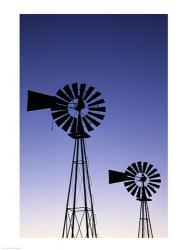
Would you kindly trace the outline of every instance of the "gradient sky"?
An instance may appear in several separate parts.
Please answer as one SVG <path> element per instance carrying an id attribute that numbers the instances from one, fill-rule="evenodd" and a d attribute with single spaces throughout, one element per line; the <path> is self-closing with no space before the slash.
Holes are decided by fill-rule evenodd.
<path id="1" fill-rule="evenodd" d="M 100 237 L 137 237 L 139 209 L 140 204 L 127 192 L 122 183 L 112 185 L 108 185 L 108 168 L 123 172 L 130 163 L 141 160 L 151 162 L 159 171 L 162 178 L 162 184 L 149 206 L 153 230 L 155 237 L 167 237 L 167 15 L 21 15 L 20 21 L 21 81 L 20 93 L 21 115 L 21 237 L 61 237 L 74 141 L 63 131 L 54 124 L 51 131 L 52 121 L 50 110 L 45 110 L 30 112 L 26 112 L 27 100 L 27 90 L 29 89 L 55 96 L 56 91 L 67 83 L 84 82 L 94 86 L 101 91 L 106 102 L 107 111 L 106 116 L 101 125 L 91 133 L 91 138 L 86 141 L 90 172 L 94 197 L 94 208 L 97 219 L 97 230 Z"/>

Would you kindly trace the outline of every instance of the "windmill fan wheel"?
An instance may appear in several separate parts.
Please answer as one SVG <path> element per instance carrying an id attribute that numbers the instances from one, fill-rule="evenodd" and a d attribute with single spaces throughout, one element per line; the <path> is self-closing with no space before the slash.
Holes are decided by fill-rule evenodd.
<path id="1" fill-rule="evenodd" d="M 97 91 L 96 92 L 94 87 L 88 87 L 87 84 L 82 84 L 78 85 L 78 83 L 72 83 L 74 84 L 67 85 L 57 91 L 56 96 L 58 101 L 51 107 L 52 116 L 56 124 L 65 131 L 68 132 L 71 137 L 75 139 L 78 138 L 86 138 L 90 137 L 88 133 L 101 124 L 100 122 L 104 119 L 104 115 L 106 111 L 104 99 L 101 98 L 101 93 Z"/>
<path id="2" fill-rule="evenodd" d="M 154 192 L 156 194 L 156 190 L 160 187 L 161 180 L 160 175 L 157 170 L 157 169 L 152 166 L 154 165 L 147 163 L 149 162 L 142 162 L 140 161 L 136 163 L 133 163 L 129 166 L 125 172 L 125 179 L 124 184 L 127 190 L 131 195 L 136 197 L 139 200 L 151 200 L 150 198 Z"/>

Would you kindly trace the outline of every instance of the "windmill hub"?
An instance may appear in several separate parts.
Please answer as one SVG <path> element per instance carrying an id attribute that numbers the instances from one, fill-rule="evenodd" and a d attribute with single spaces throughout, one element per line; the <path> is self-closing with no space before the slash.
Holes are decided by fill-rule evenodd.
<path id="1" fill-rule="evenodd" d="M 138 187 L 147 186 L 149 182 L 149 178 L 147 174 L 143 173 L 139 172 L 141 173 L 137 173 L 135 177 L 135 178 L 136 185 L 140 186 Z"/>
<path id="2" fill-rule="evenodd" d="M 80 111 L 85 108 L 85 104 L 82 98 L 79 98 L 77 104 L 75 108 L 75 110 Z"/>
<path id="3" fill-rule="evenodd" d="M 70 114 L 71 115 L 76 116 L 78 116 L 76 115 L 80 113 L 82 117 L 86 116 L 88 114 L 89 110 L 89 108 L 86 102 L 82 99 L 81 99 L 76 98 L 72 100 L 68 105 L 68 110 Z"/>
<path id="4" fill-rule="evenodd" d="M 146 176 L 142 175 L 142 178 L 141 176 L 140 181 L 145 182 L 146 182 L 147 178 Z"/>
<path id="5" fill-rule="evenodd" d="M 147 178 L 143 173 L 142 176 L 140 179 L 141 182 L 145 183 L 147 179 Z"/>
<path id="6" fill-rule="evenodd" d="M 78 98 L 74 99 L 68 104 L 68 112 L 72 117 L 76 117 L 77 118 L 80 113 L 81 117 L 85 117 L 88 113 L 89 112 L 88 105 L 86 105 L 86 103 L 81 99 L 76 99 Z"/>

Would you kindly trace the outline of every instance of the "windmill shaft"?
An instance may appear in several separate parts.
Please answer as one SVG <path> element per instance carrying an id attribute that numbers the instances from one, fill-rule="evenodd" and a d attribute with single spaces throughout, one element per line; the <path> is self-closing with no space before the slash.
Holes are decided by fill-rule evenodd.
<path id="1" fill-rule="evenodd" d="M 153 234 L 152 230 L 151 221 L 150 219 L 148 206 L 147 201 L 142 200 L 140 206 L 140 212 L 139 223 L 138 234 L 138 238 L 153 238 Z"/>
<path id="2" fill-rule="evenodd" d="M 91 191 L 90 180 L 88 170 L 88 166 L 85 147 L 85 142 L 83 138 L 76 138 L 75 141 L 73 157 L 68 194 L 66 206 L 65 216 L 62 237 L 65 238 L 76 238 L 80 237 L 85 238 L 97 238 L 96 226 L 93 205 L 92 195 Z"/>

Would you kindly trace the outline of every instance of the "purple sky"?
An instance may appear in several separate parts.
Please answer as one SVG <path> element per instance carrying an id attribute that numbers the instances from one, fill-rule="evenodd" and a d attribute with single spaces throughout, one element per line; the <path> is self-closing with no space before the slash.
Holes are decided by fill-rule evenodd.
<path id="1" fill-rule="evenodd" d="M 77 82 L 81 83 L 85 82 L 101 91 L 106 102 L 107 111 L 106 116 L 101 126 L 94 130 L 86 143 L 89 162 L 89 168 L 92 181 L 92 191 L 94 195 L 94 206 L 97 219 L 97 230 L 100 237 L 137 237 L 139 204 L 125 189 L 123 183 L 108 185 L 108 168 L 123 172 L 130 163 L 141 160 L 151 162 L 160 172 L 162 179 L 162 183 L 160 188 L 149 204 L 154 236 L 159 237 L 167 237 L 167 231 L 167 15 L 21 15 L 21 100 L 21 236 L 32 237 L 60 237 L 62 231 L 74 141 L 63 131 L 56 126 L 51 130 L 52 121 L 50 110 L 27 112 L 27 90 L 29 89 L 55 96 L 56 91 L 68 83 Z"/>

